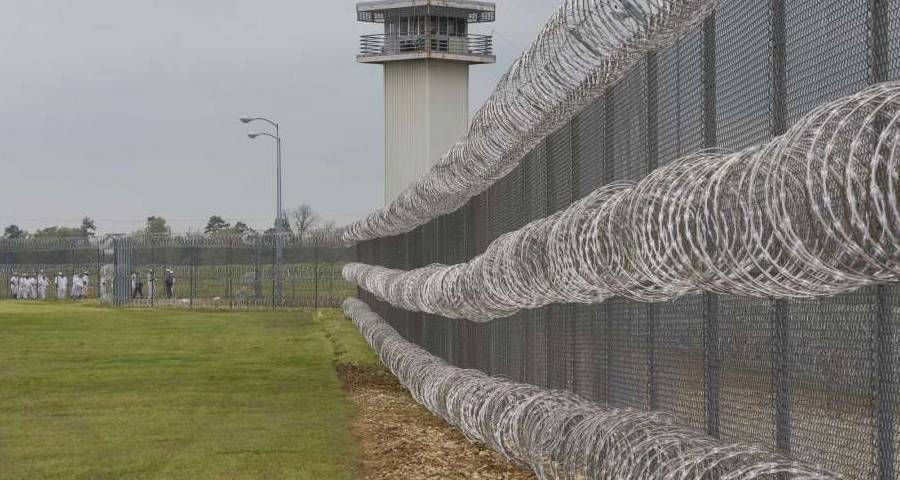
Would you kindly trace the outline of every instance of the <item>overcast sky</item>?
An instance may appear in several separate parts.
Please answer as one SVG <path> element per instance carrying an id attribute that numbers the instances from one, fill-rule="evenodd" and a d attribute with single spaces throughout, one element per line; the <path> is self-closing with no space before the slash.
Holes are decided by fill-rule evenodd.
<path id="1" fill-rule="evenodd" d="M 268 116 L 280 122 L 284 139 L 285 207 L 309 203 L 324 216 L 345 224 L 381 205 L 383 182 L 383 103 L 381 67 L 355 63 L 359 34 L 376 32 L 376 26 L 356 23 L 353 0 L 4 0 L 0 27 L 0 226 L 16 223 L 29 230 L 50 225 L 76 225 L 85 214 L 95 218 L 103 234 L 138 229 L 147 215 L 164 215 L 177 231 L 202 228 L 208 215 L 216 214 L 260 228 L 270 226 L 274 213 L 274 146 L 266 137 L 251 141 L 237 118 L 244 114 Z M 480 106 L 515 56 L 525 48 L 557 6 L 557 0 L 498 0 L 498 22 L 473 27 L 473 33 L 495 33 L 498 64 L 472 67 L 471 109 Z"/>

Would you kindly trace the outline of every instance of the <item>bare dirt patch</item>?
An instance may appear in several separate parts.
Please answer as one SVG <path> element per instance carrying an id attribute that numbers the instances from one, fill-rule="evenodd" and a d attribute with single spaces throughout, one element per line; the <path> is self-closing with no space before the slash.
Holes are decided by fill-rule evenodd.
<path id="1" fill-rule="evenodd" d="M 484 445 L 471 442 L 460 432 L 419 405 L 389 372 L 379 366 L 338 365 L 338 374 L 357 410 L 352 429 L 360 444 L 360 478 L 367 480 L 406 479 L 462 479 L 505 480 L 534 479 L 535 475 L 512 464 L 502 456 Z"/>

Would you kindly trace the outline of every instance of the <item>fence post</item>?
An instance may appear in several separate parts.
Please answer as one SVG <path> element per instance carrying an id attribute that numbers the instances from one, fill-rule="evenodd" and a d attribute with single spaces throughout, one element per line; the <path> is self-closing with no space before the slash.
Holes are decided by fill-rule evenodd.
<path id="1" fill-rule="evenodd" d="M 96 295 L 98 299 L 98 303 L 102 304 L 101 288 L 102 282 L 102 243 L 99 239 L 95 239 L 97 242 L 97 269 L 96 284 L 97 286 L 96 291 Z"/>
<path id="2" fill-rule="evenodd" d="M 319 241 L 318 237 L 315 237 L 313 247 L 313 254 L 314 262 L 313 260 L 314 276 L 314 312 L 317 316 L 319 306 L 318 299 L 319 268 L 318 267 L 318 251 Z"/>
<path id="3" fill-rule="evenodd" d="M 719 304 L 718 299 L 715 295 L 703 294 L 703 303 L 704 331 L 703 337 L 704 351 L 704 379 L 706 399 L 706 434 L 718 438 L 720 433 L 719 412 L 720 378 L 721 362 L 719 346 Z"/>
<path id="4" fill-rule="evenodd" d="M 262 235 L 258 235 L 254 237 L 255 266 L 254 275 L 254 300 L 257 307 L 258 307 L 262 299 L 262 279 L 261 274 L 262 252 Z"/>
<path id="5" fill-rule="evenodd" d="M 791 452 L 791 417 L 789 347 L 790 334 L 789 329 L 790 318 L 789 303 L 785 300 L 773 300 L 772 311 L 773 316 L 770 327 L 773 331 L 774 349 L 773 354 L 775 402 L 776 447 L 779 452 L 786 453 Z M 787 129 L 786 47 L 785 0 L 770 0 L 770 43 L 772 51 L 772 72 L 771 137 L 783 135 Z"/>
<path id="6" fill-rule="evenodd" d="M 647 124 L 647 174 L 653 172 L 658 166 L 658 65 L 656 52 L 650 52 L 646 56 Z M 658 409 L 657 392 L 657 375 L 655 346 L 656 324 L 656 306 L 652 303 L 647 303 L 648 325 L 647 337 L 648 361 L 648 397 L 650 410 Z"/>
<path id="7" fill-rule="evenodd" d="M 189 302 L 189 306 L 192 310 L 194 305 L 195 291 L 195 247 L 193 239 L 189 239 L 189 255 L 190 263 L 189 274 L 190 282 L 189 295 L 190 295 Z"/>
<path id="8" fill-rule="evenodd" d="M 278 290 L 277 279 L 279 274 L 278 269 L 279 259 L 278 261 L 279 249 L 278 243 L 281 236 L 276 233 L 274 235 L 272 247 L 273 259 L 271 273 L 272 271 L 271 278 L 272 293 L 271 300 L 273 310 L 277 309 L 277 300 Z"/>
<path id="9" fill-rule="evenodd" d="M 0 285 L 0 298 L 4 298 L 7 294 L 11 297 L 9 278 L 11 275 L 10 268 L 11 270 L 11 262 L 9 261 L 8 244 L 0 238 L 0 253 L 2 253 L 2 264 L 0 264 L 0 273 L 2 273 L 3 285 Z"/>
<path id="10" fill-rule="evenodd" d="M 874 391 L 876 403 L 874 412 L 877 431 L 876 444 L 880 474 L 879 480 L 895 480 L 896 476 L 894 468 L 896 453 L 895 449 L 894 398 L 892 391 L 894 382 L 892 313 L 888 296 L 888 286 L 878 284 L 875 288 L 875 371 Z M 873 83 L 881 83 L 890 80 L 889 67 L 889 21 L 889 0 L 869 0 L 870 16 L 870 52 L 871 78 Z M 882 122 L 875 127 L 880 132 L 886 127 Z"/>
<path id="11" fill-rule="evenodd" d="M 783 300 L 773 300 L 772 305 L 772 318 L 771 327 L 774 333 L 774 376 L 776 419 L 776 448 L 779 452 L 787 454 L 791 451 L 791 420 L 790 397 L 789 340 L 790 336 L 789 327 L 790 315 L 788 302 Z"/>
<path id="12" fill-rule="evenodd" d="M 875 419 L 877 431 L 876 445 L 878 452 L 878 458 L 880 474 L 879 480 L 892 480 L 896 478 L 894 468 L 895 454 L 894 398 L 892 390 L 894 380 L 893 361 L 893 327 L 891 323 L 891 311 L 888 298 L 887 286 L 878 284 L 875 288 L 875 363 L 876 369 L 874 387 L 875 409 Z"/>
<path id="13" fill-rule="evenodd" d="M 615 103 L 611 91 L 606 91 L 603 97 L 603 162 L 603 176 L 602 180 L 604 185 L 611 183 L 615 180 L 615 172 L 613 159 L 615 147 L 614 143 L 615 135 L 614 129 L 615 121 Z M 613 350 L 615 343 L 613 339 L 613 322 L 614 310 L 612 306 L 614 299 L 608 299 L 602 305 L 606 350 L 604 388 L 604 402 L 614 405 L 612 392 L 613 388 L 612 376 L 614 359 Z"/>
<path id="14" fill-rule="evenodd" d="M 706 433 L 714 437 L 719 437 L 719 406 L 721 361 L 719 347 L 719 300 L 716 295 L 706 293 L 702 294 L 704 332 L 703 336 L 704 354 L 704 377 L 706 404 Z M 714 12 L 703 21 L 702 71 L 703 105 L 703 142 L 705 149 L 717 146 L 716 95 L 716 13 Z"/>

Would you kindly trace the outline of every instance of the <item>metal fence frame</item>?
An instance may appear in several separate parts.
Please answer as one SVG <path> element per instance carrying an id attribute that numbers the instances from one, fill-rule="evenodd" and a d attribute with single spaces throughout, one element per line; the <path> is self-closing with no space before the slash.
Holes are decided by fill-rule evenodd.
<path id="1" fill-rule="evenodd" d="M 405 337 L 455 365 L 479 369 L 545 387 L 571 390 L 594 400 L 618 406 L 673 412 L 682 422 L 717 438 L 755 443 L 850 477 L 895 480 L 900 469 L 897 429 L 900 358 L 900 287 L 884 284 L 826 300 L 753 300 L 708 294 L 661 304 L 643 304 L 618 298 L 598 305 L 553 305 L 484 324 L 479 324 L 398 310 L 360 289 L 357 294 Z M 642 63 L 563 128 L 548 136 L 516 169 L 460 209 L 403 235 L 361 242 L 357 247 L 359 262 L 400 269 L 469 261 L 500 235 L 554 212 L 610 181 L 638 179 L 683 154 L 705 148 L 740 149 L 782 134 L 792 122 L 818 105 L 862 89 L 867 85 L 900 78 L 900 0 L 764 0 L 757 2 L 722 0 L 713 15 L 673 46 L 646 55 Z"/>
<path id="2" fill-rule="evenodd" d="M 88 272 L 92 288 L 88 298 L 99 298 L 105 303 L 117 306 L 207 308 L 336 308 L 352 289 L 340 275 L 342 265 L 355 259 L 355 250 L 341 243 L 337 232 L 313 231 L 302 237 L 286 235 L 280 243 L 274 234 L 156 235 L 110 235 L 88 238 L 56 238 L 0 239 L 0 299 L 10 298 L 9 277 L 16 273 L 37 273 L 42 269 L 51 280 L 60 271 L 70 278 L 75 273 Z M 140 299 L 135 299 L 132 276 L 137 274 L 147 286 Z M 171 269 L 174 274 L 173 299 L 166 298 L 165 271 Z M 278 263 L 276 249 L 280 246 L 285 258 L 283 263 Z M 156 294 L 150 297 L 149 286 L 152 279 Z M 56 299 L 55 288 L 51 287 L 50 299 Z M 101 281 L 107 294 L 101 299 Z M 279 284 L 284 286 L 279 297 Z"/>

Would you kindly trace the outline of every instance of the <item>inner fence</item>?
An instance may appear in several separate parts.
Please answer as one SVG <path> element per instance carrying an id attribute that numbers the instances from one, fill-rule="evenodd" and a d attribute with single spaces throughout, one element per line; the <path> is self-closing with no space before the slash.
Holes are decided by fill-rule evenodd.
<path id="1" fill-rule="evenodd" d="M 220 234 L 214 235 L 112 235 L 99 238 L 71 238 L 0 240 L 0 299 L 16 296 L 12 278 L 44 275 L 48 284 L 47 299 L 58 299 L 56 277 L 66 278 L 65 300 L 73 300 L 75 276 L 88 278 L 83 297 L 118 306 L 205 308 L 265 308 L 336 307 L 355 290 L 341 276 L 341 266 L 355 259 L 355 252 L 341 243 L 334 232 L 312 232 L 301 238 L 293 236 Z"/>
<path id="2" fill-rule="evenodd" d="M 895 479 L 900 471 L 897 372 L 900 368 L 900 287 L 882 284 L 832 298 L 808 300 L 765 300 L 706 294 L 653 305 L 618 298 L 594 305 L 553 305 L 480 324 L 395 309 L 361 289 L 357 295 L 409 340 L 454 364 L 549 388 L 570 390 L 611 406 L 672 412 L 682 423 L 724 440 L 757 444 L 851 478 Z M 646 55 L 639 66 L 561 129 L 548 136 L 516 169 L 460 209 L 405 234 L 363 242 L 356 247 L 359 262 L 402 270 L 469 261 L 500 236 L 559 210 L 603 185 L 622 180 L 636 180 L 686 154 L 706 148 L 740 149 L 770 141 L 813 108 L 876 83 L 900 79 L 900 0 L 759 1 L 721 0 L 713 16 L 672 46 Z"/>

